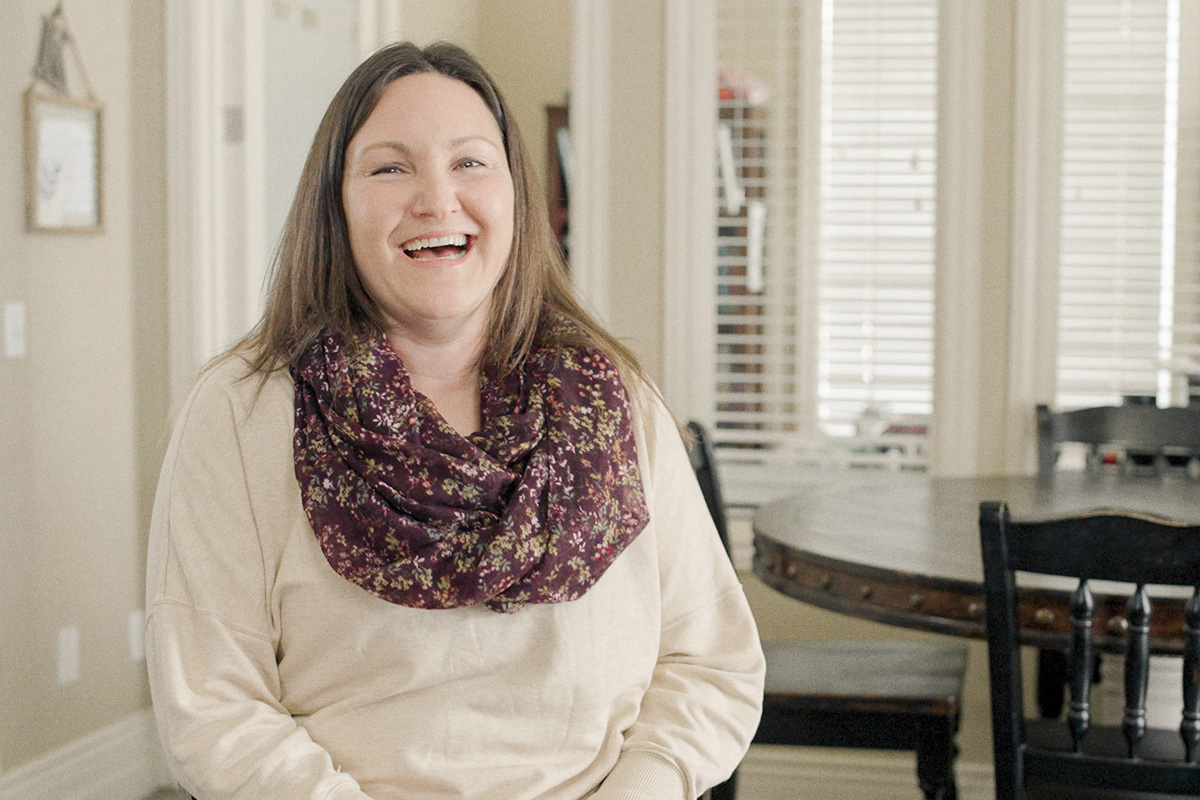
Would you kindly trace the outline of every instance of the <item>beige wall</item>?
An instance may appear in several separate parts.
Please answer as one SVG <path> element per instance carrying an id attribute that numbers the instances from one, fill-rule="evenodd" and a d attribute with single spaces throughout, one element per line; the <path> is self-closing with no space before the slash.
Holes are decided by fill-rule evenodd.
<path id="1" fill-rule="evenodd" d="M 41 16 L 53 10 L 55 0 L 8 1 L 0 42 L 0 215 L 0 297 L 27 303 L 28 357 L 0 362 L 0 500 L 0 727 L 0 759 L 7 770 L 144 708 L 148 701 L 143 664 L 130 658 L 126 624 L 130 613 L 141 607 L 149 474 L 155 471 L 165 414 L 165 335 L 164 182 L 161 0 L 113 4 L 105 0 L 76 0 L 68 5 L 68 18 L 98 98 L 104 103 L 104 234 L 27 234 L 23 229 L 21 97 L 35 59 Z M 70 624 L 80 628 L 81 681 L 61 688 L 56 681 L 57 630 Z"/>
<path id="2" fill-rule="evenodd" d="M 5 0 L 5 24 L 0 26 L 0 185 L 0 254 L 0 302 L 20 300 L 27 304 L 29 353 L 25 360 L 0 360 L 0 698 L 0 767 L 6 772 L 145 708 L 149 703 L 143 664 L 128 657 L 127 616 L 142 606 L 145 536 L 167 425 L 165 66 L 164 0 L 75 0 L 67 5 L 68 19 L 97 95 L 104 104 L 105 232 L 97 235 L 24 233 L 22 98 L 35 57 L 42 16 L 51 12 L 56 0 Z M 479 55 L 497 75 L 531 144 L 536 165 L 544 164 L 544 104 L 562 100 L 570 83 L 570 0 L 506 3 L 471 0 L 431 3 L 408 1 L 402 7 L 403 35 L 422 43 L 444 38 L 459 42 Z M 56 685 L 56 645 L 59 628 L 76 625 L 81 633 L 81 682 L 68 688 Z"/>
<path id="3" fill-rule="evenodd" d="M 456 43 L 472 52 L 484 65 L 503 92 L 544 184 L 546 160 L 546 105 L 565 103 L 571 81 L 571 0 L 455 0 L 451 2 L 433 3 L 404 0 L 401 15 L 401 35 L 422 46 L 443 38 Z"/>
<path id="4" fill-rule="evenodd" d="M 571 81 L 571 0 L 480 0 L 480 34 L 477 54 L 500 87 L 517 122 L 544 185 L 546 163 L 546 105 L 562 105 L 566 100 Z"/>
<path id="5" fill-rule="evenodd" d="M 611 57 L 612 94 L 611 102 L 610 221 L 609 254 L 610 258 L 609 321 L 613 333 L 633 350 L 654 381 L 662 381 L 662 262 L 664 175 L 662 171 L 664 7 L 662 0 L 615 0 L 611 3 L 613 51 Z"/>
<path id="6" fill-rule="evenodd" d="M 21 97 L 33 62 L 41 17 L 56 0 L 6 0 L 6 17 L 19 23 L 0 25 L 0 187 L 0 301 L 25 300 L 29 309 L 29 356 L 21 361 L 0 360 L 0 739 L 0 761 L 6 771 L 147 706 L 143 665 L 128 659 L 126 616 L 142 604 L 144 536 L 166 421 L 165 178 L 163 51 L 163 0 L 72 0 L 67 11 L 96 91 L 105 104 L 106 232 L 98 235 L 25 234 L 23 228 Z M 615 333 L 630 344 L 655 378 L 661 376 L 663 0 L 613 0 L 611 215 L 611 321 Z M 544 105 L 562 100 L 570 83 L 570 0 L 459 0 L 439 4 L 406 0 L 400 17 L 404 35 L 421 43 L 448 37 L 477 52 L 505 90 L 540 168 L 544 168 Z M 1003 341 L 1006 337 L 1007 225 L 1007 192 L 984 193 L 985 333 L 992 345 L 981 368 L 989 398 L 999 398 L 1004 380 Z M 748 579 L 748 589 L 765 635 L 808 637 L 846 631 L 844 619 L 806 610 Z M 1006 98 L 1010 92 L 1011 0 L 989 0 L 989 93 Z M 986 697 L 978 646 L 968 696 L 964 760 L 986 758 Z M 1006 186 L 1009 153 L 1007 105 L 989 101 L 985 126 L 990 153 L 984 184 Z M 82 631 L 82 682 L 62 689 L 55 682 L 55 638 L 59 628 L 73 623 Z M 1002 400 L 988 399 L 981 410 L 980 431 L 1001 430 Z M 980 463 L 996 461 L 1000 445 L 985 435 Z M 855 636 L 898 633 L 864 623 Z"/>
<path id="7" fill-rule="evenodd" d="M 1012 227 L 1011 204 L 1013 189 L 1013 104 L 1015 2 L 1011 0 L 989 0 L 986 16 L 983 141 L 982 146 L 985 157 L 980 188 L 981 268 L 980 296 L 984 298 L 980 328 L 979 411 L 976 468 L 979 474 L 1005 473 L 1011 455 L 1006 452 L 1005 428 L 1008 423 L 1009 327 L 1009 294 Z"/>
<path id="8" fill-rule="evenodd" d="M 401 9 L 400 14 L 401 36 L 421 46 L 440 40 L 451 41 L 473 52 L 477 51 L 480 31 L 479 14 L 480 0 L 440 0 L 436 3 L 425 0 L 398 0 Z"/>

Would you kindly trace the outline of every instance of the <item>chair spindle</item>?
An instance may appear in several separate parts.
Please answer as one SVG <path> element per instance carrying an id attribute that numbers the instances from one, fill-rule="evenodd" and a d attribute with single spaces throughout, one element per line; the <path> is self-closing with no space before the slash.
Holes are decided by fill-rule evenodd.
<path id="1" fill-rule="evenodd" d="M 1146 701 L 1149 671 L 1149 636 L 1151 605 L 1144 584 L 1138 584 L 1136 592 L 1130 597 L 1127 606 L 1128 635 L 1125 668 L 1125 709 L 1122 727 L 1130 758 L 1138 758 L 1138 749 L 1145 735 L 1147 725 L 1146 718 Z"/>
<path id="2" fill-rule="evenodd" d="M 1185 745 L 1185 754 L 1187 763 L 1196 763 L 1198 746 L 1200 746 L 1200 586 L 1197 586 L 1192 596 L 1185 607 L 1183 687 L 1184 703 L 1183 714 L 1180 731 Z"/>
<path id="3" fill-rule="evenodd" d="M 1082 752 L 1082 743 L 1090 724 L 1089 697 L 1092 679 L 1092 665 L 1094 657 L 1093 625 L 1095 602 L 1087 580 L 1081 580 L 1070 601 L 1070 613 L 1072 632 L 1069 666 L 1070 701 L 1068 711 L 1068 723 L 1073 739 L 1075 752 Z"/>

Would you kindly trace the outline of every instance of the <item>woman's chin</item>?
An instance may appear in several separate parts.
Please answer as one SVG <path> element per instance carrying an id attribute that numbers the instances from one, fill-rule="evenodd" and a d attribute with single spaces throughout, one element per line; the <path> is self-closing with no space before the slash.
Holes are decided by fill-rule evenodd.
<path id="1" fill-rule="evenodd" d="M 483 336 L 487 315 L 487 302 L 479 302 L 475 299 L 458 301 L 449 297 L 441 297 L 433 301 L 407 309 L 404 314 L 388 315 L 389 326 L 391 330 L 402 335 L 423 335 L 434 332 L 444 335 L 462 332 Z"/>

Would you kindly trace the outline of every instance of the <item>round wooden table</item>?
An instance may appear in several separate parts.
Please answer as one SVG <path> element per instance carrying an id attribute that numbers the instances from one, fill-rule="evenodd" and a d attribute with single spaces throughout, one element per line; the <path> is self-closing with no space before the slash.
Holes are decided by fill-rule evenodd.
<path id="1" fill-rule="evenodd" d="M 760 507 L 753 519 L 755 548 L 754 571 L 767 584 L 789 596 L 828 609 L 895 625 L 984 639 L 984 602 L 978 520 L 979 503 L 993 500 L 1006 502 L 1014 519 L 1043 519 L 1101 509 L 1142 512 L 1186 523 L 1200 523 L 1200 482 L 1185 476 L 1135 476 L 1106 473 L 1061 473 L 1045 477 L 932 478 L 919 472 L 824 472 L 797 486 L 792 494 Z M 1067 603 L 1074 581 L 1040 578 L 1020 585 L 1019 608 L 1023 641 L 1037 646 L 1066 649 L 1069 626 Z M 1181 653 L 1184 593 L 1165 589 L 1156 595 L 1151 647 L 1158 653 Z M 1126 598 L 1117 586 L 1096 583 L 1098 647 L 1117 651 L 1123 642 Z"/>

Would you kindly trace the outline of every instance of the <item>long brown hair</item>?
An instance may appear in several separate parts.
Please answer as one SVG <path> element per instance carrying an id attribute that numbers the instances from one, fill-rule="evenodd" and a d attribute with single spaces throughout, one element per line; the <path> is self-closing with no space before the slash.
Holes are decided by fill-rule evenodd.
<path id="1" fill-rule="evenodd" d="M 592 348 L 607 355 L 624 375 L 646 378 L 634 355 L 596 323 L 574 297 L 563 258 L 550 227 L 543 197 L 517 126 L 499 90 L 481 65 L 462 48 L 442 41 L 422 49 L 408 42 L 383 47 L 352 71 L 331 102 L 321 122 L 308 155 L 275 258 L 265 312 L 259 324 L 233 351 L 243 353 L 261 376 L 289 365 L 324 330 L 347 332 L 363 318 L 382 328 L 382 314 L 360 283 L 353 260 L 342 200 L 342 185 L 347 147 L 391 82 L 410 74 L 435 73 L 466 83 L 478 93 L 499 125 L 514 186 L 514 237 L 508 261 L 493 294 L 483 359 L 505 371 L 519 367 L 535 344 L 539 330 L 573 328 L 570 340 L 551 343 Z M 572 326 L 540 326 L 545 313 L 556 313 L 576 323 Z"/>

